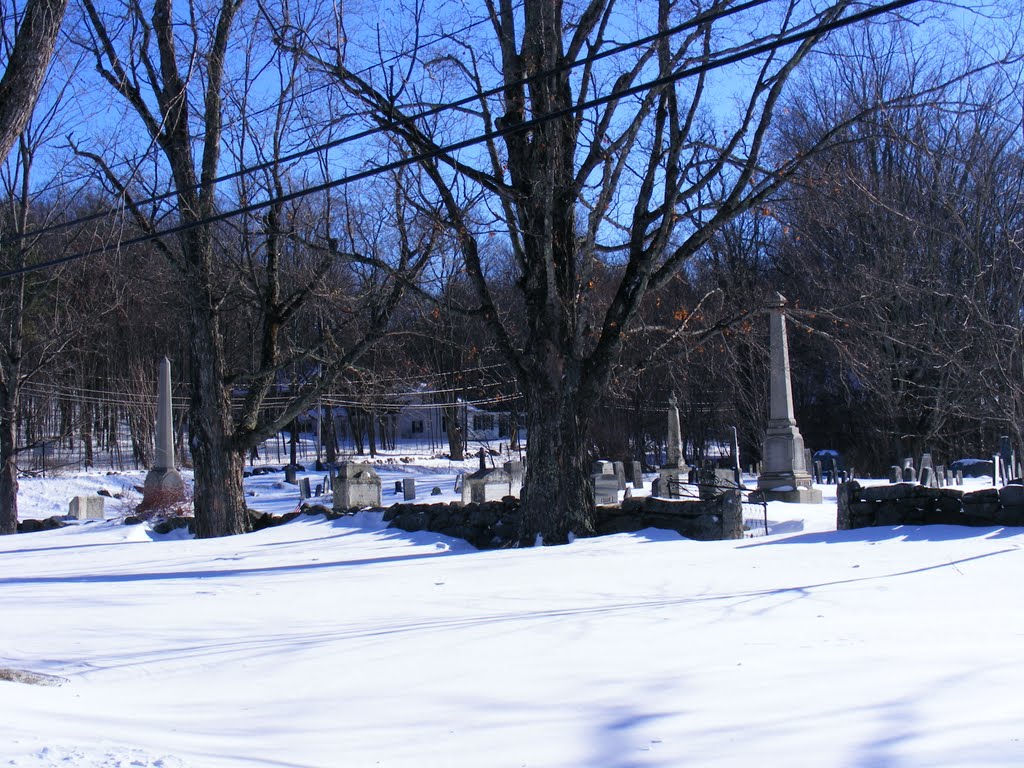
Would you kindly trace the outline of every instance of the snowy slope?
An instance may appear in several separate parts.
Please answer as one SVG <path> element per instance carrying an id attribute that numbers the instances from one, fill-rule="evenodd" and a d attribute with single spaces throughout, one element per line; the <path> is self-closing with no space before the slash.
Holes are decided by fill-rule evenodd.
<path id="1" fill-rule="evenodd" d="M 1024 529 L 882 528 L 834 532 L 834 499 L 818 508 L 773 504 L 768 512 L 777 529 L 800 532 L 732 542 L 693 543 L 661 530 L 578 541 L 564 547 L 482 553 L 442 536 L 389 531 L 373 513 L 336 521 L 308 517 L 247 536 L 204 541 L 158 536 L 113 521 L 0 539 L 0 665 L 62 676 L 69 682 L 54 688 L 0 681 L 0 766 L 246 766 L 837 766 L 1018 766 L 1024 763 L 1024 615 L 1019 585 Z M 96 476 L 41 481 L 24 495 L 39 501 L 41 518 L 66 508 L 68 491 L 108 482 Z M 294 506 L 294 490 L 265 475 L 250 482 L 253 506 L 279 512 Z"/>

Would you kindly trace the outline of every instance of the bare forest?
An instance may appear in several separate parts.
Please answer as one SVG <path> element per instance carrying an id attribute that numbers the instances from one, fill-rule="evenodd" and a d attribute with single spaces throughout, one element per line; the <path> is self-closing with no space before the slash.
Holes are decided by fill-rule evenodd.
<path id="1" fill-rule="evenodd" d="M 786 0 L 396 2 L 385 15 L 376 5 L 273 0 L 83 0 L 66 8 L 31 0 L 3 9 L 0 139 L 10 133 L 0 185 L 0 534 L 17 528 L 17 473 L 42 471 L 54 446 L 77 446 L 77 463 L 146 468 L 151 460 L 156 368 L 164 355 L 172 360 L 180 459 L 194 470 L 197 533 L 217 537 L 249 529 L 241 475 L 268 439 L 288 440 L 316 409 L 325 463 L 393 444 L 392 416 L 401 393 L 423 392 L 446 418 L 437 451 L 462 459 L 469 427 L 457 418 L 459 402 L 501 414 L 526 435 L 522 541 L 563 542 L 594 527 L 589 467 L 596 457 L 649 462 L 664 439 L 666 402 L 677 393 L 688 460 L 709 461 L 737 428 L 743 463 L 757 462 L 767 416 L 767 303 L 777 290 L 788 298 L 797 421 L 808 447 L 838 449 L 864 474 L 881 474 L 898 458 L 927 451 L 946 459 L 990 455 L 1001 435 L 1024 447 L 1024 158 L 1018 29 L 1024 20 L 1016 2 L 969 9 L 932 1 L 871 2 Z M 4 88 L 28 66 L 39 85 Z"/>

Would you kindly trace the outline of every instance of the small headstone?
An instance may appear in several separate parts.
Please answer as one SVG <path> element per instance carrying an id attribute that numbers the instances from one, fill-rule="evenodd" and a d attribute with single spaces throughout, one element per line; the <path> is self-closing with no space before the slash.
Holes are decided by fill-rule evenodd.
<path id="1" fill-rule="evenodd" d="M 434 496 L 441 495 L 442 491 L 440 487 L 438 487 L 434 486 L 431 491 L 431 495 Z"/>
<path id="2" fill-rule="evenodd" d="M 285 478 L 285 482 L 289 484 L 296 485 L 297 483 L 297 471 L 295 465 L 288 465 L 284 467 Z"/>
<path id="3" fill-rule="evenodd" d="M 402 482 L 403 497 L 405 501 L 415 500 L 416 496 L 415 481 L 413 478 L 404 478 Z"/>
<path id="4" fill-rule="evenodd" d="M 902 478 L 903 482 L 916 483 L 917 479 L 917 474 L 915 469 L 912 465 L 910 466 L 904 466 L 902 473 Z"/>
<path id="5" fill-rule="evenodd" d="M 928 465 L 922 467 L 920 482 L 920 485 L 927 487 L 932 487 L 934 484 L 934 470 L 932 466 Z"/>
<path id="6" fill-rule="evenodd" d="M 655 497 L 661 497 L 661 481 L 660 477 L 653 479 L 652 484 L 651 495 Z"/>
<path id="7" fill-rule="evenodd" d="M 922 455 L 920 467 L 922 475 L 925 467 L 932 468 L 934 471 L 934 465 L 932 457 L 930 453 L 923 453 Z"/>
<path id="8" fill-rule="evenodd" d="M 820 484 L 823 482 L 822 462 L 816 460 L 813 464 L 813 482 Z"/>
<path id="9" fill-rule="evenodd" d="M 903 476 L 903 469 L 897 465 L 893 465 L 890 467 L 889 480 L 890 483 L 898 483 L 902 482 Z"/>
<path id="10" fill-rule="evenodd" d="M 993 454 L 992 458 L 993 470 L 993 485 L 998 487 L 1001 483 L 1001 474 L 1000 470 L 1001 458 L 998 454 Z"/>
<path id="11" fill-rule="evenodd" d="M 944 465 L 935 465 L 935 471 L 936 487 L 942 487 L 946 484 L 945 480 L 946 476 L 946 470 Z"/>
<path id="12" fill-rule="evenodd" d="M 615 473 L 613 462 L 605 460 L 598 460 L 592 463 L 592 474 L 597 475 L 597 474 L 612 475 Z"/>
<path id="13" fill-rule="evenodd" d="M 325 475 L 323 482 L 323 488 L 325 492 L 329 492 L 333 489 L 332 486 L 332 476 L 330 473 L 327 475 Z"/>
<path id="14" fill-rule="evenodd" d="M 635 489 L 642 488 L 644 483 L 642 465 L 640 461 L 632 461 L 625 464 L 626 476 L 627 480 L 631 483 Z"/>
<path id="15" fill-rule="evenodd" d="M 322 495 L 323 493 L 323 485 L 318 483 L 315 487 L 314 495 L 318 497 Z"/>
<path id="16" fill-rule="evenodd" d="M 618 494 L 619 488 L 617 479 L 614 474 L 602 474 L 593 474 L 595 501 L 596 505 L 618 504 Z"/>
<path id="17" fill-rule="evenodd" d="M 955 473 L 955 481 L 957 486 L 963 485 L 963 473 L 961 469 L 957 469 Z"/>
<path id="18" fill-rule="evenodd" d="M 309 499 L 311 496 L 311 485 L 309 477 L 302 477 L 299 482 L 300 499 Z"/>
<path id="19" fill-rule="evenodd" d="M 618 490 L 626 490 L 625 464 L 620 461 L 616 461 L 612 463 L 613 471 L 618 483 Z"/>
<path id="20" fill-rule="evenodd" d="M 914 461 L 912 457 L 908 457 L 903 459 L 903 469 L 914 468 Z"/>
<path id="21" fill-rule="evenodd" d="M 394 492 L 396 495 L 403 492 L 403 485 L 401 480 L 396 480 L 394 483 Z"/>
<path id="22" fill-rule="evenodd" d="M 76 496 L 71 499 L 69 505 L 69 515 L 79 520 L 104 520 L 104 497 L 96 495 L 97 496 Z"/>

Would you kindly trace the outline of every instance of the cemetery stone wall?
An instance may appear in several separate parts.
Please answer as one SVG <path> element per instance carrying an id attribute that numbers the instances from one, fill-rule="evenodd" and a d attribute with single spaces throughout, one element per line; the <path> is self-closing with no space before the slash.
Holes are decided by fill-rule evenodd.
<path id="1" fill-rule="evenodd" d="M 837 490 L 837 529 L 842 530 L 876 526 L 944 524 L 981 527 L 996 526 L 1024 526 L 1024 485 L 1012 485 L 969 492 L 948 488 L 935 488 L 908 483 L 863 487 L 856 480 L 840 484 Z"/>

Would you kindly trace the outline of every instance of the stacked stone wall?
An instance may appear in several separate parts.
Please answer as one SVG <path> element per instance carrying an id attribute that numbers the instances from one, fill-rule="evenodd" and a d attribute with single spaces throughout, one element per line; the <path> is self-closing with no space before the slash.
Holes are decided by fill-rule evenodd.
<path id="1" fill-rule="evenodd" d="M 968 526 L 1024 526 L 1024 485 L 1012 485 L 969 492 L 948 488 L 933 488 L 907 483 L 863 487 L 855 480 L 839 485 L 837 492 L 837 528 L 841 530 L 877 526 L 946 524 Z"/>
<path id="2" fill-rule="evenodd" d="M 639 531 L 646 528 L 674 530 L 688 538 L 701 541 L 743 538 L 742 504 L 738 492 L 728 492 L 709 500 L 670 500 L 650 497 L 626 499 L 621 505 L 601 505 L 596 510 L 596 530 L 599 535 Z M 384 511 L 384 518 L 392 527 L 411 532 L 425 530 L 463 539 L 480 549 L 533 545 L 532 541 L 520 541 L 518 535 L 520 520 L 518 500 L 511 496 L 499 502 L 433 504 L 396 504 Z"/>

